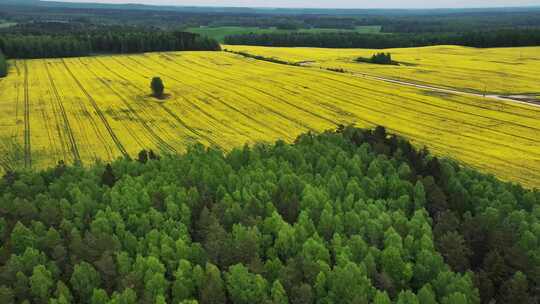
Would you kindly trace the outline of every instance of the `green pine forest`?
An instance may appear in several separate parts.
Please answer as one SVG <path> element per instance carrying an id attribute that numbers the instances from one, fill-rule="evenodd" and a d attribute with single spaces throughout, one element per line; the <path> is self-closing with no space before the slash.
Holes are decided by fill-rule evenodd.
<path id="1" fill-rule="evenodd" d="M 330 303 L 423 304 L 538 303 L 540 282 L 540 192 L 528 190 L 467 168 L 453 161 L 434 157 L 425 149 L 416 149 L 405 139 L 387 133 L 383 127 L 369 130 L 340 126 L 335 131 L 302 134 L 294 143 L 259 144 L 241 147 L 228 152 L 195 144 L 183 155 L 158 155 L 151 151 L 142 151 L 136 159 L 120 159 L 110 164 L 97 164 L 87 168 L 60 163 L 54 168 L 38 172 L 8 172 L 0 182 L 0 303 L 100 304 L 163 303 L 230 303 L 239 304 Z"/>
<path id="2" fill-rule="evenodd" d="M 0 77 L 4 77 L 7 75 L 7 71 L 8 67 L 7 66 L 7 62 L 5 57 L 1 50 L 0 51 Z"/>

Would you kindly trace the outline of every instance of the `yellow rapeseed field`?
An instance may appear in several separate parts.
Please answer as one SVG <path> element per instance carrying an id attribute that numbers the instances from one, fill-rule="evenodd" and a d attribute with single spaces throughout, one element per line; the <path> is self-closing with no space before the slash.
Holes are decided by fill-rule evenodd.
<path id="1" fill-rule="evenodd" d="M 498 48 L 490 48 L 484 49 L 456 46 L 438 46 L 379 50 L 361 49 L 284 48 L 278 48 L 247 46 L 238 46 L 226 45 L 226 49 L 245 52 L 252 54 L 277 58 L 310 66 L 329 68 L 342 68 L 347 71 L 409 81 L 418 83 L 463 90 L 501 94 L 530 94 L 538 96 L 540 89 L 540 47 Z M 392 54 L 392 59 L 399 62 L 399 66 L 358 63 L 354 60 L 359 57 L 369 57 L 379 52 L 388 52 Z"/>
<path id="2" fill-rule="evenodd" d="M 99 159 L 107 161 L 126 154 L 133 156 L 143 148 L 164 152 L 182 152 L 190 144 L 197 142 L 227 149 L 256 141 L 293 140 L 299 133 L 334 128 L 338 124 L 355 123 L 359 126 L 385 125 L 389 129 L 412 139 L 419 146 L 426 145 L 437 154 L 458 159 L 465 163 L 508 180 L 520 182 L 528 186 L 540 186 L 540 109 L 528 105 L 419 89 L 324 70 L 275 64 L 223 52 L 175 52 L 122 56 L 106 56 L 78 58 L 26 60 L 11 61 L 8 77 L 0 80 L 0 115 L 1 163 L 4 168 L 20 167 L 37 168 L 55 165 L 61 158 L 70 163 L 79 162 L 86 164 Z M 150 79 L 155 76 L 162 77 L 169 97 L 161 101 L 150 97 Z"/>

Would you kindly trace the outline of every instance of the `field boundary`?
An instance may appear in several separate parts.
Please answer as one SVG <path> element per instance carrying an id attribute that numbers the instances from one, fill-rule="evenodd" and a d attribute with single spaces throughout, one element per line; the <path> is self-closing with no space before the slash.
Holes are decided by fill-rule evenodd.
<path id="1" fill-rule="evenodd" d="M 360 76 L 374 80 L 400 85 L 413 87 L 438 92 L 457 94 L 491 99 L 527 105 L 540 108 L 540 101 L 536 102 L 532 101 L 524 101 L 517 98 L 511 98 L 512 95 L 490 94 L 484 94 L 465 91 L 454 88 L 446 88 L 412 82 L 411 81 L 399 80 L 391 78 L 383 77 L 366 73 L 353 72 L 340 68 L 339 69 L 333 68 L 322 68 L 329 71 L 339 73 L 347 73 L 356 76 Z M 277 64 L 308 68 L 314 68 L 314 67 L 297 62 L 290 62 L 275 58 L 271 58 L 252 54 L 245 52 L 238 52 L 225 49 L 224 51 L 230 53 L 256 60 L 264 61 Z"/>
<path id="2" fill-rule="evenodd" d="M 412 82 L 383 77 L 373 75 L 364 73 L 358 73 L 346 71 L 349 73 L 356 76 L 360 75 L 368 78 L 373 80 L 384 81 L 384 82 L 424 89 L 438 92 L 472 96 L 476 97 L 487 98 L 503 101 L 529 105 L 540 108 L 540 102 L 524 101 L 513 98 L 506 95 L 494 94 L 484 94 L 469 92 L 451 88 L 444 88 L 430 85 L 420 84 Z"/>

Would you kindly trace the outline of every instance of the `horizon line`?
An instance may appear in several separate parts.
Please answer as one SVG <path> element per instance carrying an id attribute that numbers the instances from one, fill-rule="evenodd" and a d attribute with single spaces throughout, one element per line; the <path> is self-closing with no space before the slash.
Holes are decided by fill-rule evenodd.
<path id="1" fill-rule="evenodd" d="M 254 9 L 266 9 L 270 10 L 287 9 L 323 10 L 465 10 L 469 9 L 473 10 L 480 9 L 501 9 L 508 8 L 506 9 L 540 8 L 540 4 L 522 5 L 475 6 L 467 7 L 450 7 L 446 6 L 436 7 L 424 7 L 426 8 L 418 7 L 375 7 L 365 8 L 357 7 L 314 7 L 292 6 L 259 6 L 255 5 L 251 6 L 221 5 L 206 5 L 170 4 L 133 3 L 133 2 L 120 3 L 100 2 L 92 1 L 92 0 L 77 2 L 70 0 L 36 0 L 39 2 L 50 2 L 76 4 L 84 4 L 113 5 L 120 6 L 125 5 L 157 7 L 186 8 L 209 8 Z"/>

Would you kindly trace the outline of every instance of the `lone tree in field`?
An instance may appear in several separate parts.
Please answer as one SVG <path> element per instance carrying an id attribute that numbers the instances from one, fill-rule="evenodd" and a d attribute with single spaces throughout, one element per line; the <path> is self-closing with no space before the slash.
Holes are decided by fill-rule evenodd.
<path id="1" fill-rule="evenodd" d="M 390 53 L 377 53 L 371 57 L 371 62 L 377 64 L 393 64 L 392 57 Z"/>
<path id="2" fill-rule="evenodd" d="M 151 82 L 151 87 L 153 95 L 154 96 L 158 98 L 162 98 L 164 93 L 164 86 L 163 82 L 160 77 L 154 77 Z"/>

